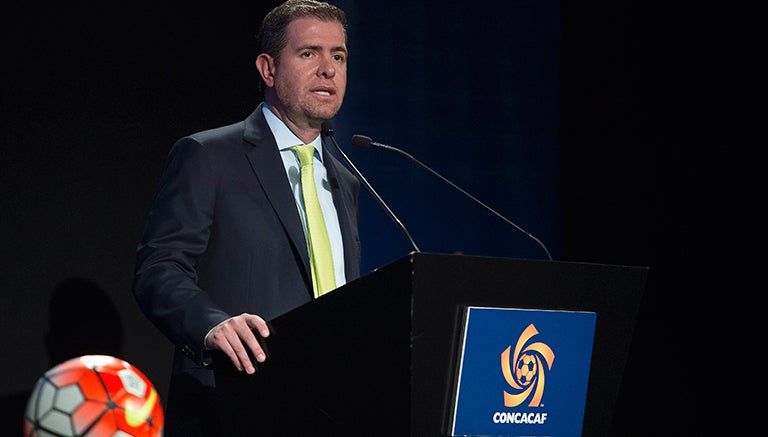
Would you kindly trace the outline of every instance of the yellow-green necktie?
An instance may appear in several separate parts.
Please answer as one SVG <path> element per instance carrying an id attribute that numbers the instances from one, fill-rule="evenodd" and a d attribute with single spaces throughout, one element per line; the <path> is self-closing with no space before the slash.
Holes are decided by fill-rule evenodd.
<path id="1" fill-rule="evenodd" d="M 313 164 L 314 146 L 308 145 L 293 146 L 297 152 L 301 166 L 301 181 L 307 225 L 311 268 L 315 298 L 336 288 L 335 275 L 331 248 L 327 230 L 318 198 L 316 189 Z"/>

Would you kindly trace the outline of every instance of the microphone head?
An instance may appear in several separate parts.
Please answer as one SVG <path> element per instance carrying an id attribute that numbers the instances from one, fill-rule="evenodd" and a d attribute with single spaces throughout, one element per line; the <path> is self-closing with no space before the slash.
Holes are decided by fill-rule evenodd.
<path id="1" fill-rule="evenodd" d="M 326 120 L 322 122 L 321 131 L 321 136 L 329 137 L 333 137 L 334 135 L 333 120 Z"/>
<path id="2" fill-rule="evenodd" d="M 370 137 L 362 135 L 356 135 L 358 134 L 354 135 L 353 136 L 351 141 L 354 146 L 368 148 L 366 147 L 370 147 L 372 143 L 372 139 Z"/>

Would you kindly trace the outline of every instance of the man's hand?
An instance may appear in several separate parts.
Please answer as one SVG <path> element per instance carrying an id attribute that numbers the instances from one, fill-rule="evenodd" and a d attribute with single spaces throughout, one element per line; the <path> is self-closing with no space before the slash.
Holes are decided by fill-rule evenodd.
<path id="1" fill-rule="evenodd" d="M 225 320 L 214 327 L 205 338 L 205 346 L 209 349 L 219 349 L 227 355 L 238 370 L 251 374 L 255 373 L 255 366 L 249 357 L 247 347 L 258 362 L 266 361 L 266 354 L 253 332 L 254 328 L 262 338 L 268 337 L 270 333 L 267 324 L 261 317 L 252 314 L 244 313 Z"/>

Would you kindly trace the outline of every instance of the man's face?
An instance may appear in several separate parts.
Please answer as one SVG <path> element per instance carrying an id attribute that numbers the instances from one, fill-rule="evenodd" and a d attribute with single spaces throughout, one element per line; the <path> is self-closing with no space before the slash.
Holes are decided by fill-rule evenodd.
<path id="1" fill-rule="evenodd" d="M 287 45 L 280 54 L 279 63 L 273 64 L 274 90 L 282 108 L 282 115 L 298 126 L 317 125 L 323 121 L 334 117 L 341 107 L 345 93 L 347 73 L 347 51 L 344 30 L 338 22 L 326 22 L 314 18 L 306 17 L 295 20 L 287 28 Z"/>

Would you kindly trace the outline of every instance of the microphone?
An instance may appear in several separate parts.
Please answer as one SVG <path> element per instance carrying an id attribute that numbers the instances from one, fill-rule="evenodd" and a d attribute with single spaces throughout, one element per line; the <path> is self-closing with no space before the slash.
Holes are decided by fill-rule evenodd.
<path id="1" fill-rule="evenodd" d="M 387 212 L 390 217 L 399 227 L 406 236 L 415 252 L 420 253 L 421 251 L 400 219 L 396 216 L 367 180 L 352 162 L 339 146 L 334 137 L 334 131 L 330 119 L 323 122 L 321 132 L 323 136 L 329 137 L 336 148 L 349 166 L 363 183 L 367 189 L 374 197 L 383 209 Z"/>
<path id="2" fill-rule="evenodd" d="M 373 146 L 394 151 L 399 153 L 405 156 L 452 187 L 459 191 L 507 223 L 511 225 L 537 243 L 544 251 L 548 260 L 553 261 L 552 257 L 546 246 L 536 237 L 508 219 L 447 179 L 408 153 L 395 147 L 373 141 L 370 137 L 362 135 L 353 135 L 351 143 L 355 146 L 365 148 Z"/>

